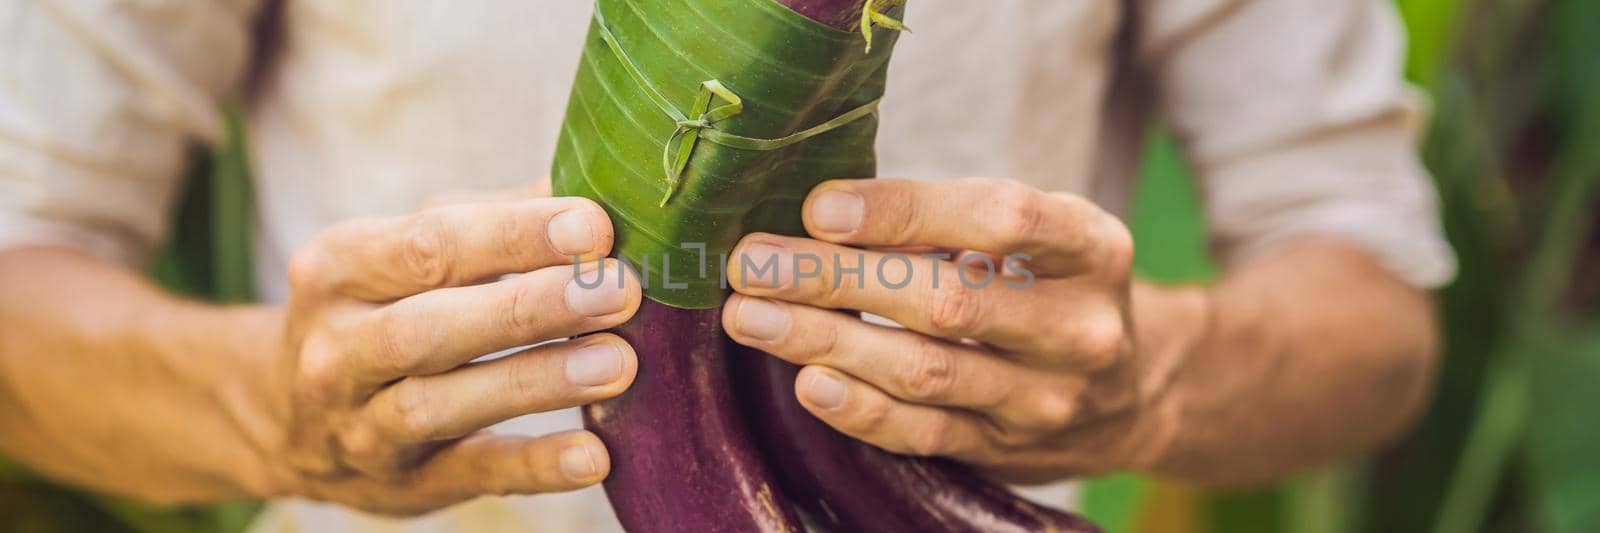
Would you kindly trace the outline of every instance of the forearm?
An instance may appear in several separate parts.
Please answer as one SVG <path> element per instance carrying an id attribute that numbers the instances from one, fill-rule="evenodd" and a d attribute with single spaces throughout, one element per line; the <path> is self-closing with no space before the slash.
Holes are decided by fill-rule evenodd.
<path id="1" fill-rule="evenodd" d="M 160 502 L 209 501 L 257 495 L 270 489 L 245 431 L 252 422 L 238 413 L 257 410 L 239 403 L 256 395 L 241 393 L 271 369 L 270 357 L 277 334 L 276 310 L 259 307 L 217 307 L 182 300 L 167 294 L 131 273 L 63 249 L 31 248 L 0 253 L 0 401 L 8 407 L 0 411 L 0 453 L 42 473 L 80 485 Z"/>
<path id="2" fill-rule="evenodd" d="M 1307 239 L 1239 268 L 1209 288 L 1164 288 L 1144 285 L 1134 292 L 1134 305 L 1142 349 L 1149 350 L 1158 392 L 1149 410 L 1168 429 L 1166 449 L 1150 467 L 1155 473 L 1210 485 L 1242 485 L 1261 482 L 1367 448 L 1402 429 L 1422 406 L 1435 362 L 1433 311 L 1426 293 L 1399 281 L 1367 254 L 1337 240 Z"/>

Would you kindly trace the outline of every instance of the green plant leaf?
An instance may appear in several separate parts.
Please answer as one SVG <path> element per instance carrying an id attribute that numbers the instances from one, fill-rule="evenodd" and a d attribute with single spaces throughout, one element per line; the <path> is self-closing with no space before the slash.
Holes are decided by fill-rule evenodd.
<path id="1" fill-rule="evenodd" d="M 1080 500 L 1080 510 L 1085 518 L 1096 524 L 1106 533 L 1132 533 L 1140 510 L 1149 491 L 1149 482 L 1134 474 L 1117 474 L 1084 482 Z"/>
<path id="2" fill-rule="evenodd" d="M 864 51 L 861 34 L 819 24 L 771 0 L 600 0 L 575 80 L 552 171 L 555 194 L 592 198 L 607 209 L 617 230 L 614 254 L 626 260 L 643 278 L 648 298 L 681 308 L 713 308 L 723 300 L 723 259 L 740 237 L 754 231 L 801 235 L 800 204 L 811 187 L 827 179 L 872 177 L 875 173 L 876 114 L 862 112 L 883 96 L 887 62 L 898 32 L 877 27 L 871 52 Z M 695 110 L 715 113 L 732 105 L 712 106 L 702 94 L 710 81 L 738 96 L 737 114 L 690 116 Z M 827 130 L 791 144 L 774 141 Z M 690 155 L 680 175 L 677 171 L 679 154 Z M 887 13 L 898 18 L 904 8 L 896 7 Z"/>
<path id="3" fill-rule="evenodd" d="M 1189 167 L 1171 133 L 1158 129 L 1147 137 L 1141 162 L 1140 181 L 1133 200 L 1129 225 L 1136 244 L 1135 271 L 1142 277 L 1168 283 L 1205 281 L 1214 278 L 1217 270 L 1209 252 L 1204 214 Z"/>
<path id="4" fill-rule="evenodd" d="M 1538 497 L 1539 512 L 1552 533 L 1574 533 L 1600 531 L 1600 460 L 1596 459 L 1595 444 L 1600 442 L 1600 423 L 1596 423 L 1595 410 L 1600 404 L 1600 389 L 1594 385 L 1600 382 L 1600 326 L 1581 336 L 1549 338 L 1534 352 L 1531 399 L 1533 416 L 1529 418 L 1528 451 L 1528 476 Z"/>

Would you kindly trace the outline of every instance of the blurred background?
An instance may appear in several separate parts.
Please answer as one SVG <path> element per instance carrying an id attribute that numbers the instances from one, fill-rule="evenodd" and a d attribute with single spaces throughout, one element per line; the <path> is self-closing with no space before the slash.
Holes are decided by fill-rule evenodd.
<path id="1" fill-rule="evenodd" d="M 1114 532 L 1466 533 L 1475 532 L 1600 532 L 1600 233 L 1600 212 L 1600 0 L 1398 0 L 1410 37 L 1406 75 L 1432 99 L 1432 122 L 1421 150 L 1439 188 L 1447 231 L 1460 260 L 1460 276 L 1436 298 L 1443 317 L 1443 363 L 1429 411 L 1410 433 L 1375 453 L 1268 488 L 1241 492 L 1203 491 L 1125 475 L 1091 483 L 1083 500 L 1088 514 Z M 1137 269 L 1150 278 L 1172 281 L 1204 280 L 1213 275 L 1183 160 L 1169 139 L 1157 135 L 1145 156 L 1144 181 L 1132 222 L 1138 248 Z"/>
<path id="2" fill-rule="evenodd" d="M 1600 532 L 1600 299 L 1600 201 L 1600 0 L 1397 0 L 1411 38 L 1406 76 L 1432 99 L 1432 121 L 1421 151 L 1439 186 L 1446 226 L 1462 266 L 1456 282 L 1440 292 L 1445 354 L 1430 409 L 1414 429 L 1382 450 L 1278 484 L 1249 491 L 1218 492 L 1128 475 L 1090 481 L 1082 494 L 1082 509 L 1111 533 Z M 245 301 L 252 294 L 247 225 L 253 216 L 239 124 L 234 122 L 230 142 L 211 153 L 197 154 L 171 245 L 148 267 L 153 278 L 190 295 L 224 301 Z M 0 531 L 123 531 L 171 533 L 241 530 L 257 508 L 253 503 L 190 509 L 158 509 L 54 486 L 0 463 Z M 1203 225 L 1183 160 L 1170 138 L 1157 131 L 1149 144 L 1132 224 L 1138 247 L 1137 268 L 1144 277 L 1173 282 L 1206 280 L 1216 273 L 1205 251 Z"/>

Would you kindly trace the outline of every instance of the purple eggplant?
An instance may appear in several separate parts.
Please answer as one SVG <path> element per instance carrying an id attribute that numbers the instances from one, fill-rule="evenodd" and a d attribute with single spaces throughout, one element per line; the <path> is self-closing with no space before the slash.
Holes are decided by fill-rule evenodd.
<path id="1" fill-rule="evenodd" d="M 733 365 L 742 400 L 757 438 L 787 495 L 806 513 L 809 522 L 833 531 L 912 532 L 1094 532 L 1100 530 L 1082 518 L 1031 503 L 954 462 L 935 458 L 916 458 L 889 453 L 849 437 L 825 425 L 796 401 L 794 385 L 798 367 L 752 348 L 738 346 Z"/>
<path id="2" fill-rule="evenodd" d="M 727 344 L 720 325 L 720 309 L 682 310 L 646 299 L 633 319 L 614 331 L 633 346 L 638 356 L 638 377 L 628 391 L 618 397 L 584 408 L 586 427 L 597 434 L 612 452 L 612 470 L 603 485 L 620 522 L 628 531 L 765 532 L 803 531 L 799 520 L 771 480 L 772 475 L 756 451 L 745 423 L 739 416 L 729 379 Z"/>
<path id="3" fill-rule="evenodd" d="M 841 29 L 851 29 L 859 23 L 864 5 L 868 0 L 779 0 L 779 3 L 784 5 L 799 13 L 819 22 Z"/>

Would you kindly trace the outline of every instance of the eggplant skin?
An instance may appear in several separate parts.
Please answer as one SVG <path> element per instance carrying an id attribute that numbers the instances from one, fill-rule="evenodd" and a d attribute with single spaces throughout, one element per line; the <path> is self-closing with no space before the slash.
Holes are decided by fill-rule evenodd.
<path id="1" fill-rule="evenodd" d="M 632 345 L 638 355 L 639 373 L 630 390 L 619 396 L 584 408 L 585 426 L 599 436 L 610 451 L 612 470 L 603 487 L 623 528 L 632 533 L 679 531 L 714 532 L 798 532 L 804 529 L 755 447 L 735 400 L 729 378 L 727 341 L 721 330 L 720 309 L 691 310 L 676 308 L 646 299 L 635 317 L 615 331 Z"/>
<path id="2" fill-rule="evenodd" d="M 782 4 L 797 12 L 821 23 L 840 29 L 850 29 L 860 22 L 861 14 L 866 0 L 777 0 Z"/>
<path id="3" fill-rule="evenodd" d="M 806 515 L 807 521 L 830 531 L 915 532 L 1099 532 L 1099 528 L 1081 517 L 1040 506 L 1012 494 L 1007 488 L 980 477 L 962 465 L 943 459 L 910 457 L 889 453 L 838 432 L 811 415 L 795 398 L 794 382 L 799 367 L 754 349 L 741 346 L 729 346 L 734 352 L 733 366 L 751 428 L 785 492 Z"/>

